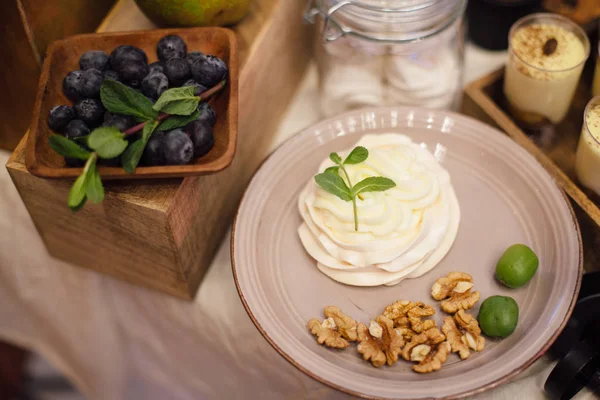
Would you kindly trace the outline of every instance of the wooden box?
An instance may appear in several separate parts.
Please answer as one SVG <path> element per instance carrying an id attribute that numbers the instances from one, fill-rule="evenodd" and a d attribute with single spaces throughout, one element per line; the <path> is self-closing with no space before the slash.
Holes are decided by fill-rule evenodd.
<path id="1" fill-rule="evenodd" d="M 118 278 L 187 299 L 192 299 L 231 222 L 241 195 L 252 174 L 267 155 L 271 140 L 282 116 L 302 77 L 311 58 L 311 28 L 302 24 L 303 3 L 298 1 L 276 0 L 255 0 L 249 15 L 234 28 L 238 37 L 240 71 L 239 82 L 239 127 L 237 151 L 232 165 L 226 170 L 210 175 L 182 179 L 121 181 L 106 181 L 106 198 L 101 205 L 88 205 L 78 213 L 71 213 L 65 204 L 71 181 L 51 180 L 36 177 L 27 172 L 24 161 L 25 137 L 7 163 L 8 170 L 50 254 L 66 261 L 112 275 Z M 143 16 L 132 0 L 120 0 L 98 31 L 115 31 L 153 29 L 153 24 Z"/>
<path id="2" fill-rule="evenodd" d="M 504 69 L 502 68 L 468 85 L 463 96 L 462 112 L 466 114 L 496 127 L 505 132 L 515 141 L 535 157 L 568 195 L 573 205 L 581 227 L 584 244 L 586 270 L 600 269 L 600 201 L 600 197 L 579 185 L 574 171 L 575 152 L 582 127 L 585 106 L 591 98 L 591 74 L 584 74 L 576 93 L 567 117 L 555 127 L 543 127 L 534 131 L 524 130 L 511 118 L 503 92 Z"/>

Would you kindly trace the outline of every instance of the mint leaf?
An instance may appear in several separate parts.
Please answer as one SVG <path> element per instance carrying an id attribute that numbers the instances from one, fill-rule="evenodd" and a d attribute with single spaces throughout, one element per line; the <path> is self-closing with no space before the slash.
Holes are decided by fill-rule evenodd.
<path id="1" fill-rule="evenodd" d="M 173 88 L 165 91 L 153 106 L 154 110 L 175 115 L 191 115 L 197 108 L 200 98 L 195 95 L 195 88 L 192 86 L 185 86 L 187 87 Z"/>
<path id="2" fill-rule="evenodd" d="M 384 191 L 392 188 L 396 186 L 393 180 L 383 177 L 368 177 L 359 182 L 352 187 L 352 195 L 355 196 L 363 192 L 367 192 Z"/>
<path id="3" fill-rule="evenodd" d="M 105 108 L 109 111 L 115 113 L 129 115 L 133 116 L 141 120 L 157 119 L 158 113 L 153 109 L 152 102 L 141 93 L 119 82 L 112 80 L 105 80 L 101 86 L 100 95 L 101 100 Z"/>
<path id="4" fill-rule="evenodd" d="M 88 182 L 90 179 L 90 173 L 93 173 L 95 170 L 97 156 L 94 152 L 87 160 L 82 173 L 76 180 L 70 190 L 68 200 L 68 206 L 74 211 L 81 209 L 86 199 L 87 187 Z"/>
<path id="5" fill-rule="evenodd" d="M 365 161 L 368 157 L 369 153 L 367 149 L 361 146 L 357 146 L 357 147 L 353 149 L 349 155 L 346 158 L 343 163 L 346 164 L 357 164 Z"/>
<path id="6" fill-rule="evenodd" d="M 318 185 L 328 192 L 336 196 L 345 201 L 351 201 L 352 199 L 351 191 L 341 177 L 337 175 L 325 172 L 327 173 L 322 173 L 315 176 L 315 180 Z"/>
<path id="7" fill-rule="evenodd" d="M 342 159 L 341 158 L 337 153 L 334 152 L 329 154 L 331 155 L 329 156 L 330 160 L 336 164 L 340 164 L 342 163 Z"/>
<path id="8" fill-rule="evenodd" d="M 133 173 L 137 167 L 142 156 L 147 143 L 151 136 L 154 131 L 158 125 L 158 121 L 150 121 L 145 124 L 143 131 L 142 137 L 130 145 L 122 155 L 121 160 L 122 165 L 126 172 Z"/>
<path id="9" fill-rule="evenodd" d="M 99 203 L 103 201 L 104 197 L 104 190 L 101 179 L 98 169 L 94 166 L 88 174 L 87 182 L 86 187 L 86 196 L 91 202 L 95 203 Z"/>
<path id="10" fill-rule="evenodd" d="M 187 125 L 197 119 L 200 114 L 200 112 L 197 108 L 192 114 L 187 116 L 175 115 L 167 118 L 158 126 L 157 131 L 168 131 L 176 128 L 183 127 Z"/>
<path id="11" fill-rule="evenodd" d="M 128 142 L 124 139 L 125 135 L 116 128 L 112 127 L 100 127 L 91 132 L 88 138 L 88 146 L 96 152 L 101 158 L 108 159 L 119 156 L 128 146 Z"/>
<path id="12" fill-rule="evenodd" d="M 88 159 L 91 153 L 87 151 L 82 148 L 76 143 L 70 140 L 63 136 L 54 134 L 49 137 L 49 144 L 52 149 L 59 154 L 63 156 L 68 157 L 84 160 Z"/>
<path id="13" fill-rule="evenodd" d="M 328 168 L 323 172 L 328 173 L 339 174 L 339 167 L 335 166 L 333 166 Z"/>

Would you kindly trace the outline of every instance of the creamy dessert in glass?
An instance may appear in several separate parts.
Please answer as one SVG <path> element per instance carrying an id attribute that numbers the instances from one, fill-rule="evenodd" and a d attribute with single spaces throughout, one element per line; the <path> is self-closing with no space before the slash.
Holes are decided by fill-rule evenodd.
<path id="1" fill-rule="evenodd" d="M 590 101 L 587 106 L 584 115 L 584 122 L 577 150 L 575 167 L 578 179 L 585 186 L 600 195 L 600 95 Z"/>
<path id="2" fill-rule="evenodd" d="M 549 121 L 554 125 L 563 120 L 567 113 L 573 97 L 585 62 L 589 55 L 590 49 L 589 41 L 584 31 L 577 25 L 565 17 L 553 14 L 538 13 L 530 15 L 515 22 L 509 33 L 509 57 L 505 72 L 504 93 L 508 101 L 510 110 L 514 117 L 521 122 L 532 125 L 540 124 Z"/>

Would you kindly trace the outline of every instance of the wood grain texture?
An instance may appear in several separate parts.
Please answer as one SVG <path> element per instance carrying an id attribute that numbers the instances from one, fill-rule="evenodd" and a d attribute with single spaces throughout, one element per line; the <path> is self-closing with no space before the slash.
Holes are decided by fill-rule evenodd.
<path id="1" fill-rule="evenodd" d="M 237 152 L 231 166 L 223 171 L 210 175 L 180 179 L 127 181 L 110 181 L 105 184 L 106 198 L 103 204 L 86 207 L 81 214 L 69 219 L 72 226 L 65 232 L 56 229 L 53 214 L 65 218 L 73 216 L 66 206 L 68 181 L 48 180 L 36 177 L 27 172 L 24 163 L 25 139 L 21 142 L 6 166 L 50 253 L 64 260 L 186 299 L 193 297 L 230 224 L 245 186 L 267 153 L 280 120 L 302 77 L 311 58 L 312 29 L 301 22 L 303 3 L 294 1 L 256 0 L 249 15 L 235 27 L 240 53 L 239 102 L 239 129 Z M 145 29 L 152 28 L 132 0 L 121 0 L 99 29 L 104 31 Z M 69 252 L 66 244 L 85 236 L 91 242 L 102 242 L 99 249 L 89 248 L 75 254 Z M 154 236 L 141 252 L 136 246 L 144 246 L 137 238 Z M 114 247 L 120 247 L 113 255 L 105 256 L 106 252 Z M 146 265 L 154 259 L 154 253 L 156 257 L 155 267 Z"/>
<path id="2" fill-rule="evenodd" d="M 550 174 L 561 188 L 567 193 L 573 205 L 581 227 L 585 254 L 585 267 L 588 271 L 600 268 L 597 264 L 600 259 L 600 197 L 579 185 L 574 169 L 575 153 L 583 122 L 584 109 L 591 96 L 588 83 L 582 82 L 578 87 L 574 99 L 568 114 L 564 121 L 552 128 L 548 127 L 546 133 L 552 137 L 549 146 L 538 146 L 517 124 L 511 117 L 507 109 L 503 91 L 503 83 L 504 69 L 500 69 L 475 81 L 467 86 L 463 97 L 462 112 L 477 119 L 496 127 L 503 131 L 532 155 Z M 534 137 L 541 132 L 533 132 Z"/>
<path id="3" fill-rule="evenodd" d="M 217 115 L 217 122 L 213 128 L 215 140 L 214 146 L 209 153 L 200 158 L 196 158 L 186 165 L 139 167 L 131 175 L 122 168 L 101 166 L 99 171 L 103 179 L 133 179 L 168 178 L 199 175 L 219 171 L 229 166 L 233 159 L 237 143 L 238 115 L 238 59 L 235 33 L 228 29 L 216 28 L 168 29 L 119 33 L 104 33 L 75 36 L 51 43 L 41 74 L 29 134 L 29 141 L 26 151 L 26 163 L 28 170 L 36 176 L 54 178 L 75 178 L 81 174 L 83 168 L 71 168 L 66 166 L 64 159 L 49 146 L 48 137 L 53 134 L 47 123 L 47 117 L 51 108 L 59 104 L 73 104 L 64 94 L 62 88 L 62 81 L 69 72 L 78 68 L 80 56 L 89 49 L 102 50 L 108 53 L 120 45 L 127 44 L 137 46 L 146 52 L 150 62 L 156 61 L 156 45 L 162 36 L 173 34 L 179 35 L 186 41 L 189 51 L 199 51 L 218 56 L 229 66 L 228 82 L 224 89 L 211 98 L 211 103 Z"/>

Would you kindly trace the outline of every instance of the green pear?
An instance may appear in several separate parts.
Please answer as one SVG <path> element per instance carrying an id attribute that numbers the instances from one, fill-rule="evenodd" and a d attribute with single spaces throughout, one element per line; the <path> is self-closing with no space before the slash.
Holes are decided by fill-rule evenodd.
<path id="1" fill-rule="evenodd" d="M 163 26 L 222 26 L 231 25 L 237 23 L 247 14 L 251 0 L 135 0 L 138 5 L 148 18 L 158 25 Z"/>

